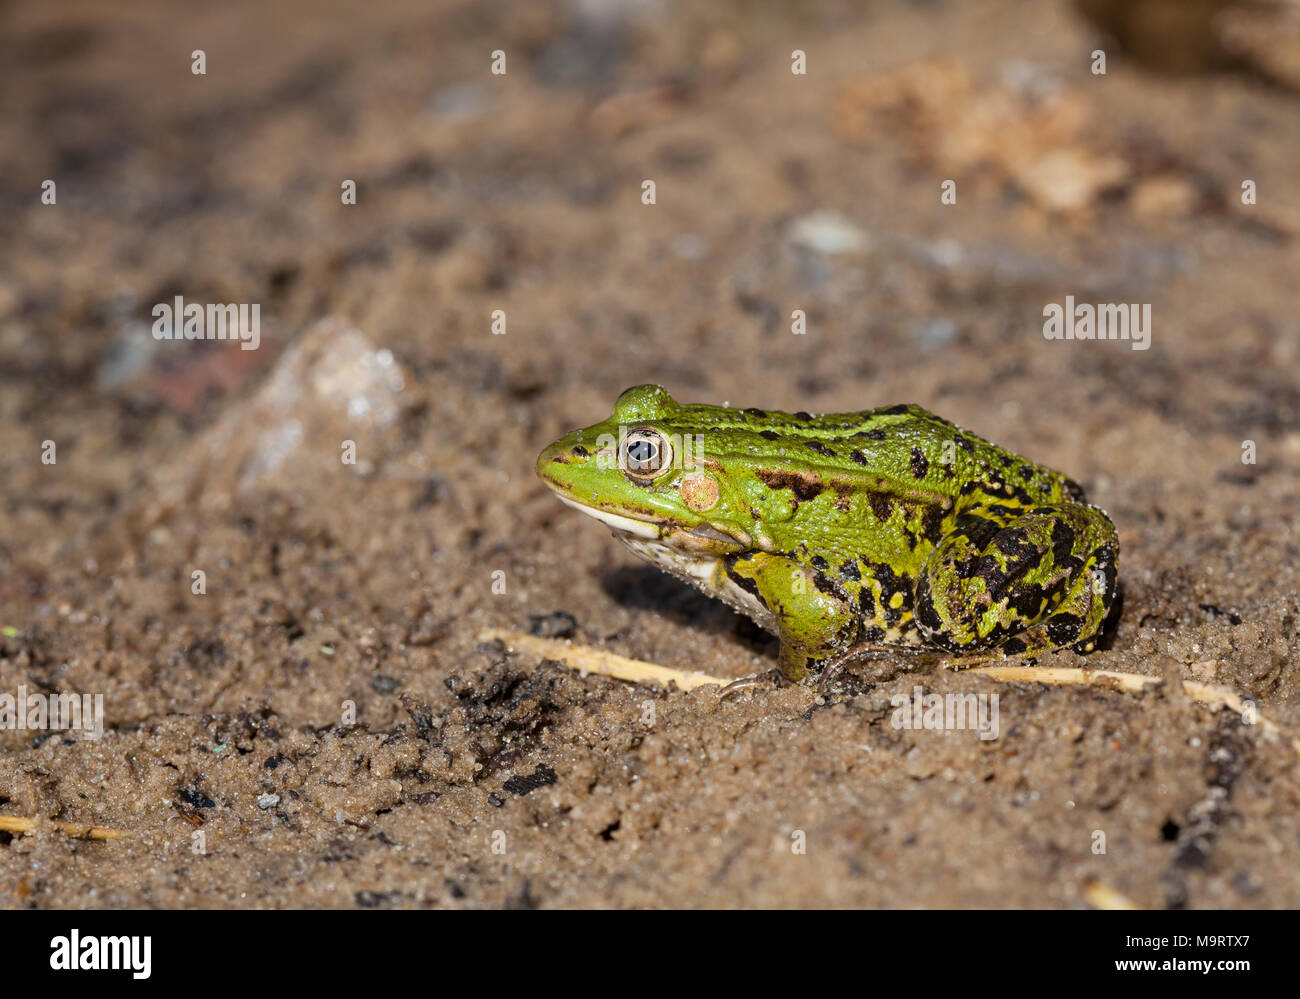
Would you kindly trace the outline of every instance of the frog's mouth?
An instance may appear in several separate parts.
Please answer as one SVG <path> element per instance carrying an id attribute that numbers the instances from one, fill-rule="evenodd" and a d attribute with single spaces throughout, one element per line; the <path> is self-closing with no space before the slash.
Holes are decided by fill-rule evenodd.
<path id="1" fill-rule="evenodd" d="M 642 521 L 580 503 L 561 494 L 556 495 L 565 504 L 604 523 L 616 532 L 621 532 L 637 537 L 652 539 L 658 539 L 662 536 L 658 522 Z"/>
<path id="2" fill-rule="evenodd" d="M 705 523 L 690 527 L 668 521 L 650 521 L 637 519 L 584 504 L 558 493 L 557 498 L 567 505 L 605 524 L 623 541 L 629 538 L 659 541 L 684 552 L 699 555 L 720 555 L 742 550 L 753 545 L 752 539 L 742 533 Z"/>

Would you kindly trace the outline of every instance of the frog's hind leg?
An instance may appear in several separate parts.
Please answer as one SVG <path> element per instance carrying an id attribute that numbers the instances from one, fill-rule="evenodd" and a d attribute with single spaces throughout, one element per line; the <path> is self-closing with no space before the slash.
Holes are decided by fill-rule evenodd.
<path id="1" fill-rule="evenodd" d="M 916 620 L 926 640 L 954 655 L 947 664 L 957 668 L 1074 645 L 1082 651 L 1090 651 L 1115 598 L 1118 540 L 1112 523 L 1099 510 L 1076 502 L 1018 510 L 978 508 L 962 515 L 931 556 L 916 586 Z"/>

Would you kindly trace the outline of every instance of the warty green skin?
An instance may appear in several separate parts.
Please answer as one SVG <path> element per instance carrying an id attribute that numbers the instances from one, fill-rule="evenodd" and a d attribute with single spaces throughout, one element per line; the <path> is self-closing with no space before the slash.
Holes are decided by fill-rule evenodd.
<path id="1" fill-rule="evenodd" d="M 676 402 L 660 386 L 640 385 L 622 393 L 610 418 L 562 437 L 540 453 L 537 472 L 556 494 L 606 523 L 631 550 L 747 614 L 780 638 L 780 672 L 786 679 L 801 680 L 859 650 L 880 648 L 931 649 L 953 668 L 1024 656 L 1067 646 L 1090 652 L 1115 599 L 1118 543 L 1114 526 L 1103 511 L 1084 502 L 1081 488 L 1068 478 L 973 435 L 914 404 L 823 416 Z M 673 461 L 654 479 L 628 474 L 618 459 L 619 430 L 660 433 L 673 445 Z"/>

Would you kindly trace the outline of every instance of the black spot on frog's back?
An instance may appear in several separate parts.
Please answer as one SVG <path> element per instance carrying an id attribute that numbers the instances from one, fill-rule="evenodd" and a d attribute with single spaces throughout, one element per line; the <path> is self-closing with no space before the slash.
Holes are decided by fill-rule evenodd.
<path id="1" fill-rule="evenodd" d="M 1054 567 L 1073 570 L 1083 563 L 1080 559 L 1072 554 L 1075 541 L 1075 533 L 1073 529 L 1061 521 L 1053 522 L 1051 537 Z"/>
<path id="2" fill-rule="evenodd" d="M 1010 558 L 1019 558 L 1028 553 L 1037 553 L 1037 547 L 1031 542 L 1025 529 L 1012 527 L 1002 530 L 995 537 L 995 545 L 1002 553 Z"/>
<path id="3" fill-rule="evenodd" d="M 970 512 L 961 515 L 957 520 L 956 529 L 970 541 L 971 548 L 976 551 L 983 551 L 997 534 L 1002 527 L 996 521 L 980 516 L 976 513 Z"/>
<path id="4" fill-rule="evenodd" d="M 877 520 L 883 523 L 889 519 L 893 512 L 893 505 L 894 499 L 890 494 L 882 492 L 869 492 L 868 497 L 870 505 Z"/>
<path id="5" fill-rule="evenodd" d="M 913 446 L 910 457 L 910 465 L 913 476 L 917 479 L 923 479 L 929 471 L 929 460 L 918 446 Z"/>
<path id="6" fill-rule="evenodd" d="M 922 510 L 922 537 L 931 543 L 936 544 L 940 541 L 943 531 L 945 511 L 942 506 L 935 504 L 927 504 Z"/>

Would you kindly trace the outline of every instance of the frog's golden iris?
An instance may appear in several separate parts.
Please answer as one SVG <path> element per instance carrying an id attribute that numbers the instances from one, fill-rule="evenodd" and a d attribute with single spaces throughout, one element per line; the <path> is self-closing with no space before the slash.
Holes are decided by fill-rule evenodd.
<path id="1" fill-rule="evenodd" d="M 747 614 L 781 639 L 779 677 L 796 681 L 869 648 L 932 649 L 953 667 L 1036 654 L 1067 646 L 1090 652 L 1116 598 L 1118 538 L 1105 512 L 1084 502 L 1082 490 L 1069 478 L 998 447 L 913 404 L 824 416 L 677 403 L 660 386 L 644 385 L 624 391 L 609 419 L 567 435 L 544 450 L 536 463 L 540 476 L 565 502 L 602 521 L 634 552 Z M 673 440 L 696 442 L 675 452 Z"/>
<path id="2" fill-rule="evenodd" d="M 670 471 L 673 458 L 673 451 L 669 439 L 651 427 L 635 427 L 628 431 L 620 446 L 619 460 L 620 466 L 627 475 L 636 480 L 649 481 Z"/>

